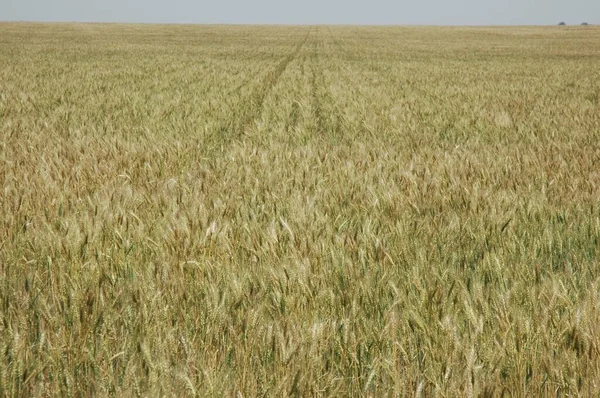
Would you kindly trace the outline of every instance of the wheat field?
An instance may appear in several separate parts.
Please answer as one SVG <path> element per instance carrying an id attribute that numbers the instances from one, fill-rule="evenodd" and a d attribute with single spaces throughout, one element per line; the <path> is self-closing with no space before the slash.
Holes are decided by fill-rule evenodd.
<path id="1" fill-rule="evenodd" d="M 600 392 L 600 27 L 466 27 L 222 26 L 1 23 L 0 32 L 0 396 L 440 396 L 597 396 Z"/>

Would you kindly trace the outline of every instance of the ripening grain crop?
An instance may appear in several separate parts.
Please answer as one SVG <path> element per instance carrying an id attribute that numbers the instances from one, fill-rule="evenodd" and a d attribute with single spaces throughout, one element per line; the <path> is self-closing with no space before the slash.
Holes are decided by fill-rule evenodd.
<path id="1" fill-rule="evenodd" d="M 480 396 L 599 395 L 600 386 L 600 28 L 592 27 L 433 28 L 371 27 L 247 27 L 0 23 L 0 396 Z"/>

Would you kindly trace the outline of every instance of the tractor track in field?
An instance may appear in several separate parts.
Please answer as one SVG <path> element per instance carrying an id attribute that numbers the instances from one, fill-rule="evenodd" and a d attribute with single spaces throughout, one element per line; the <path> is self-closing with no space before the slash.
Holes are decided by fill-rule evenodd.
<path id="1" fill-rule="evenodd" d="M 315 41 L 312 50 L 310 68 L 310 80 L 313 115 L 315 122 L 315 133 L 327 140 L 331 142 L 338 141 L 343 135 L 343 127 L 344 121 L 338 105 L 331 92 L 331 88 L 326 78 L 319 60 L 321 56 L 317 47 L 319 42 Z M 325 108 L 330 107 L 330 109 Z"/>
<path id="2" fill-rule="evenodd" d="M 316 124 L 316 129 L 318 134 L 325 134 L 326 132 L 325 119 L 323 114 L 322 103 L 318 91 L 319 84 L 323 84 L 322 83 L 323 76 L 321 71 L 316 68 L 311 63 L 311 75 L 310 79 L 311 85 L 311 94 L 313 106 L 313 116 L 315 120 Z"/>
<path id="3" fill-rule="evenodd" d="M 321 69 L 315 65 L 319 57 L 319 55 L 316 47 L 317 43 L 316 39 L 312 47 L 310 69 L 310 81 L 313 116 L 316 126 L 316 132 L 318 135 L 322 135 L 326 133 L 325 119 L 324 117 L 321 98 L 319 94 L 319 86 L 323 87 L 323 74 Z"/>
<path id="4" fill-rule="evenodd" d="M 244 121 L 244 127 L 250 124 L 259 117 L 263 110 L 264 102 L 269 92 L 273 89 L 288 66 L 298 55 L 303 47 L 306 43 L 310 34 L 310 30 L 305 36 L 301 42 L 297 44 L 293 52 L 281 60 L 274 70 L 270 71 L 264 79 L 262 83 L 253 94 L 250 100 L 251 104 L 254 105 L 252 110 L 246 117 Z"/>
<path id="5" fill-rule="evenodd" d="M 239 106 L 240 112 L 231 120 L 221 125 L 217 130 L 216 138 L 222 147 L 224 142 L 228 143 L 244 135 L 246 130 L 260 117 L 263 111 L 265 101 L 268 95 L 278 83 L 281 77 L 291 62 L 298 57 L 298 55 L 307 42 L 311 34 L 312 28 L 306 34 L 300 42 L 296 44 L 293 51 L 278 62 L 276 66 L 268 72 L 256 88 L 246 99 L 242 100 Z"/>

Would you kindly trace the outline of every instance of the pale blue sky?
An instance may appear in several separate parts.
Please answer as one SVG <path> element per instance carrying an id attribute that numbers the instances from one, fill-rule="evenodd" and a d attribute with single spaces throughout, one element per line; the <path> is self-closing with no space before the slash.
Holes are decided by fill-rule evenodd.
<path id="1" fill-rule="evenodd" d="M 258 0 L 254 1 L 236 0 L 207 1 L 203 0 L 172 0 L 168 1 L 150 0 L 0 0 L 0 21 L 63 21 L 205 23 L 286 24 L 422 24 L 445 25 L 469 25 L 556 24 L 562 20 L 570 24 L 579 24 L 584 21 L 591 23 L 600 23 L 600 0 L 398 0 L 306 0 L 302 1 L 280 0 Z"/>

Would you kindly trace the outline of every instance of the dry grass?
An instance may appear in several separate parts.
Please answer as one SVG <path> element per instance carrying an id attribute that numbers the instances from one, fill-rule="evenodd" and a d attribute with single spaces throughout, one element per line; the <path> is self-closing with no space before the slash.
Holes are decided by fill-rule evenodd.
<path id="1" fill-rule="evenodd" d="M 230 27 L 0 24 L 0 396 L 86 395 L 198 396 L 485 395 L 599 395 L 600 386 L 600 29 L 595 27 L 505 28 Z"/>

